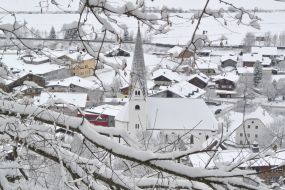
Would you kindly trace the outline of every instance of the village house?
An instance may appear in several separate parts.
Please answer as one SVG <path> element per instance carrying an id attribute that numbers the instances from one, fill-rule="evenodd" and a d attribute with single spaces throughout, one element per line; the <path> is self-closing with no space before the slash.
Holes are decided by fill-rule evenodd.
<path id="1" fill-rule="evenodd" d="M 189 83 L 194 85 L 202 89 L 204 89 L 207 85 L 209 81 L 209 77 L 202 73 L 196 73 L 198 74 L 193 74 L 190 76 L 189 77 L 187 80 Z"/>
<path id="2" fill-rule="evenodd" d="M 85 77 L 94 75 L 94 71 L 96 67 L 96 69 L 101 69 L 103 65 L 99 64 L 98 64 L 97 68 L 96 65 L 97 64 L 95 58 L 88 54 L 84 52 L 74 52 L 76 53 L 67 54 L 60 57 L 58 59 L 64 62 L 65 62 L 71 66 L 71 71 L 72 75 L 81 77 Z"/>
<path id="3" fill-rule="evenodd" d="M 179 46 L 175 46 L 167 51 L 170 57 L 174 59 L 188 59 L 194 56 L 194 52 L 188 48 L 184 48 Z"/>
<path id="4" fill-rule="evenodd" d="M 40 106 L 45 106 L 52 110 L 57 112 L 61 112 L 67 115 L 76 116 L 77 116 L 77 110 L 76 108 L 84 109 L 88 104 L 89 99 L 87 94 L 85 93 L 80 93 L 60 92 L 42 92 L 40 95 L 38 100 L 34 103 Z"/>
<path id="5" fill-rule="evenodd" d="M 238 79 L 239 81 L 239 76 L 234 73 L 223 73 L 225 74 L 218 75 L 214 77 L 213 82 L 214 80 L 216 87 L 216 91 L 215 89 L 216 94 L 223 98 L 229 97 L 230 98 L 233 96 L 237 94 L 237 93 L 235 90 L 237 85 Z"/>
<path id="6" fill-rule="evenodd" d="M 202 73 L 208 76 L 214 75 L 218 73 L 218 65 L 210 62 L 208 61 L 204 62 L 206 61 L 199 61 L 197 60 L 194 66 L 194 68 L 197 74 L 198 73 Z"/>
<path id="7" fill-rule="evenodd" d="M 152 97 L 157 97 L 174 98 L 199 98 L 206 93 L 205 92 L 203 89 L 198 88 L 198 87 L 191 84 L 186 81 L 181 81 L 181 82 L 168 86 L 164 86 L 159 88 L 159 90 L 158 90 L 151 95 L 149 96 Z"/>
<path id="8" fill-rule="evenodd" d="M 255 142 L 257 142 L 259 146 L 263 147 L 268 145 L 268 142 L 272 142 L 273 139 L 275 135 L 270 128 L 270 124 L 272 124 L 274 120 L 273 119 L 269 114 L 267 111 L 260 107 L 259 106 L 256 110 L 250 113 L 246 113 L 245 116 L 244 123 L 240 122 L 237 127 L 235 131 L 235 138 L 236 144 L 242 145 L 246 145 L 250 144 L 251 145 Z M 243 117 L 239 116 L 236 112 L 235 116 L 240 118 L 242 118 Z"/>
<path id="9" fill-rule="evenodd" d="M 172 70 L 168 69 L 159 69 L 155 71 L 154 71 L 151 76 L 151 80 L 153 80 L 155 85 L 158 86 L 168 86 L 174 83 L 180 82 L 181 78 L 177 72 L 173 72 Z"/>
<path id="10" fill-rule="evenodd" d="M 261 47 L 257 46 L 259 47 L 252 47 L 251 49 L 251 53 L 260 54 L 263 56 L 261 57 L 267 57 L 273 59 L 277 57 L 278 53 L 277 47 Z"/>
<path id="11" fill-rule="evenodd" d="M 0 84 L 0 88 L 6 92 L 12 92 L 14 88 L 24 85 L 25 81 L 31 81 L 38 85 L 40 87 L 44 87 L 45 85 L 45 79 L 42 77 L 38 75 L 35 75 L 31 73 L 20 73 L 13 76 L 9 76 L 9 78 L 3 80 Z M 35 95 L 37 92 L 35 91 Z M 37 89 L 32 89 L 34 90 L 36 90 Z"/>
<path id="12" fill-rule="evenodd" d="M 87 93 L 90 100 L 90 102 L 92 102 L 96 103 L 101 101 L 103 97 L 103 89 L 96 83 L 77 76 L 71 76 L 73 77 L 65 78 L 65 79 L 49 81 L 47 85 L 46 84 L 46 89 L 51 92 L 72 92 L 83 93 Z"/>
<path id="13" fill-rule="evenodd" d="M 43 55 L 33 54 L 26 54 L 20 57 L 22 58 L 20 59 L 24 60 L 22 61 L 28 64 L 39 64 L 46 63 L 50 62 L 50 60 L 47 56 Z"/>
<path id="14" fill-rule="evenodd" d="M 235 68 L 237 67 L 238 57 L 234 55 L 224 55 L 226 56 L 222 56 L 221 59 L 221 67 L 223 68 L 227 67 L 231 67 Z"/>
<path id="15" fill-rule="evenodd" d="M 244 53 L 242 56 L 242 61 L 243 67 L 254 67 L 255 63 L 258 61 L 262 63 L 263 59 L 262 60 L 262 56 L 261 54 L 249 53 Z"/>
<path id="16" fill-rule="evenodd" d="M 190 143 L 199 146 L 207 139 L 217 133 L 218 129 L 218 124 L 213 114 L 202 99 L 190 98 L 171 98 L 149 97 L 147 95 L 147 87 L 146 72 L 143 54 L 142 41 L 140 31 L 138 31 L 133 62 L 130 76 L 129 100 L 115 118 L 115 127 L 122 128 L 130 132 L 130 134 L 135 135 L 139 132 L 145 131 L 162 133 L 166 139 L 172 135 L 182 136 L 185 135 L 189 139 Z"/>
<path id="17" fill-rule="evenodd" d="M 122 105 L 113 105 L 105 104 L 99 106 L 85 109 L 83 115 L 79 113 L 78 116 L 81 117 L 83 116 L 84 117 L 91 123 L 98 126 L 111 127 L 115 127 L 115 118 L 120 111 L 123 107 Z"/>
<path id="18" fill-rule="evenodd" d="M 130 53 L 126 50 L 120 47 L 116 47 L 106 52 L 105 55 L 107 57 L 116 57 L 120 56 L 125 57 L 130 57 Z"/>
<path id="19" fill-rule="evenodd" d="M 21 92 L 23 95 L 28 96 L 34 97 L 35 96 L 39 95 L 44 89 L 45 88 L 32 81 L 24 81 L 22 85 L 18 86 L 13 88 L 13 92 L 16 93 Z"/>
<path id="20" fill-rule="evenodd" d="M 258 153 L 259 148 L 251 147 L 251 148 L 220 150 L 216 152 L 214 162 L 211 158 L 211 154 L 207 153 L 203 153 L 193 154 L 189 156 L 189 161 L 192 167 L 205 167 L 207 163 L 208 168 L 216 168 L 216 164 L 227 167 L 229 163 L 234 164 L 238 164 L 238 168 L 242 170 L 251 170 L 255 171 L 257 176 L 258 176 L 267 184 L 271 184 L 279 182 L 283 178 L 285 174 L 285 170 L 284 161 L 285 151 L 281 149 L 275 153 L 272 149 L 272 154 L 267 156 L 257 155 L 247 161 L 243 163 L 239 164 L 241 160 L 244 160 L 248 158 L 253 154 Z M 207 162 L 211 159 L 210 163 Z"/>

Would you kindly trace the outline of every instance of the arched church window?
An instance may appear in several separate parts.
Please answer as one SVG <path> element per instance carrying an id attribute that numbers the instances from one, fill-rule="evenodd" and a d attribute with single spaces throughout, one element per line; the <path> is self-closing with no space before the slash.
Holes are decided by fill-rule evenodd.
<path id="1" fill-rule="evenodd" d="M 138 95 L 140 95 L 140 91 L 138 91 Z"/>
<path id="2" fill-rule="evenodd" d="M 135 89 L 135 95 L 138 95 L 138 93 Z"/>
<path id="3" fill-rule="evenodd" d="M 136 105 L 135 108 L 135 110 L 140 110 L 140 106 L 138 105 Z"/>

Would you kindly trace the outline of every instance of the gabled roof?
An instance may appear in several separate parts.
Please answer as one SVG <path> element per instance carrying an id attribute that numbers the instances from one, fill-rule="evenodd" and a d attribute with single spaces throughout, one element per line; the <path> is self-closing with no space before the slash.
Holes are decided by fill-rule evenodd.
<path id="1" fill-rule="evenodd" d="M 253 53 L 244 53 L 242 57 L 243 62 L 254 62 L 258 61 L 262 62 L 262 56 L 261 54 Z"/>
<path id="2" fill-rule="evenodd" d="M 257 108 L 257 109 L 252 112 L 248 113 L 245 113 L 245 120 L 252 119 L 258 119 L 267 127 L 274 122 L 274 120 L 269 114 L 267 111 L 260 107 Z M 243 113 L 239 112 L 230 111 L 228 115 L 231 122 L 229 130 L 231 130 L 228 132 L 232 133 L 235 130 L 242 124 L 243 118 Z"/>
<path id="3" fill-rule="evenodd" d="M 209 78 L 209 77 L 202 73 L 197 73 L 199 74 L 195 74 L 188 77 L 187 81 L 193 80 L 192 79 L 197 77 L 198 78 L 202 81 L 206 83 L 207 84 L 210 79 Z"/>
<path id="4" fill-rule="evenodd" d="M 225 55 L 221 57 L 221 62 L 227 61 L 228 60 L 232 60 L 236 62 L 237 62 L 238 57 L 235 55 Z"/>
<path id="5" fill-rule="evenodd" d="M 151 79 L 153 80 L 161 76 L 163 76 L 171 81 L 180 81 L 181 79 L 181 78 L 177 72 L 173 72 L 172 70 L 168 69 L 159 69 L 155 71 L 152 74 L 152 75 Z"/>
<path id="6" fill-rule="evenodd" d="M 89 108 L 84 110 L 85 112 L 101 114 L 112 116 L 114 116 L 114 117 L 118 115 L 118 113 L 122 110 L 124 106 L 120 105 L 110 105 L 107 104 L 99 106 L 93 108 Z"/>
<path id="7" fill-rule="evenodd" d="M 56 92 L 42 92 L 40 96 L 39 103 L 41 105 L 48 105 L 55 102 L 61 104 L 70 104 L 78 107 L 83 108 L 86 106 L 87 100 L 87 94 L 85 93 L 74 93 Z"/>
<path id="8" fill-rule="evenodd" d="M 214 131 L 218 130 L 218 123 L 215 117 L 206 104 L 202 99 L 176 98 L 169 98 L 147 97 L 146 101 L 147 127 L 148 130 L 194 130 L 207 130 Z M 129 122 L 129 103 L 127 103 L 114 119 L 122 122 Z"/>
<path id="9" fill-rule="evenodd" d="M 92 90 L 97 89 L 99 88 L 98 84 L 95 83 L 80 77 L 76 76 L 73 76 L 68 78 L 60 80 L 52 81 L 49 82 L 47 86 L 46 84 L 47 87 L 52 86 L 56 86 L 69 87 L 71 84 L 77 86 L 88 89 Z"/>
<path id="10" fill-rule="evenodd" d="M 63 55 L 57 58 L 61 58 L 61 57 L 65 56 L 74 61 L 82 61 L 94 59 L 94 57 L 87 53 L 79 52 L 73 52 L 75 53 L 71 53 Z"/>
<path id="11" fill-rule="evenodd" d="M 200 69 L 204 69 L 202 70 L 207 69 L 212 69 L 216 70 L 218 69 L 218 65 L 214 63 L 206 61 L 201 60 L 201 61 L 196 60 L 195 68 Z"/>
<path id="12" fill-rule="evenodd" d="M 158 93 L 165 91 L 169 91 L 183 98 L 198 98 L 202 96 L 205 92 L 204 90 L 199 88 L 194 85 L 193 85 L 186 81 L 182 81 L 180 82 L 170 86 L 168 86 L 164 88 L 157 92 Z"/>
<path id="13" fill-rule="evenodd" d="M 150 130 L 152 129 L 159 130 L 190 130 L 194 129 L 199 130 L 209 130 L 214 131 L 218 129 L 218 124 L 216 119 L 213 114 L 202 99 L 177 98 L 154 98 L 148 97 L 147 100 L 147 107 L 146 105 L 147 110 L 148 124 L 147 128 Z"/>
<path id="14" fill-rule="evenodd" d="M 223 80 L 223 79 L 231 81 L 235 83 L 239 80 L 239 76 L 233 72 L 229 72 L 231 73 L 225 73 L 211 77 L 213 78 L 213 81 L 216 81 Z"/>
<path id="15" fill-rule="evenodd" d="M 172 56 L 177 56 L 185 49 L 179 46 L 174 46 L 174 47 L 170 49 L 167 51 L 168 53 L 174 55 Z"/>
<path id="16" fill-rule="evenodd" d="M 277 47 L 252 47 L 251 49 L 251 53 L 257 53 L 262 55 L 263 56 L 274 56 L 278 55 Z"/>
<path id="17" fill-rule="evenodd" d="M 124 49 L 119 46 L 115 46 L 115 47 L 105 52 L 105 55 L 112 53 L 114 53 L 114 54 L 120 50 L 130 54 L 130 52 Z"/>

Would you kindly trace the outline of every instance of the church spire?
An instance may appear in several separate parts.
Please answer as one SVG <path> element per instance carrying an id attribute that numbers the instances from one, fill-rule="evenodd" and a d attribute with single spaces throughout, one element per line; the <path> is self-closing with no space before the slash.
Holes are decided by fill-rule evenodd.
<path id="1" fill-rule="evenodd" d="M 143 44 L 140 31 L 140 27 L 138 27 L 137 35 L 136 40 L 135 49 L 133 59 L 132 67 L 130 75 L 130 81 L 129 96 L 130 100 L 132 96 L 135 88 L 139 88 L 142 93 L 142 94 L 145 98 L 147 95 L 147 90 L 146 71 L 144 59 L 143 48 Z"/>

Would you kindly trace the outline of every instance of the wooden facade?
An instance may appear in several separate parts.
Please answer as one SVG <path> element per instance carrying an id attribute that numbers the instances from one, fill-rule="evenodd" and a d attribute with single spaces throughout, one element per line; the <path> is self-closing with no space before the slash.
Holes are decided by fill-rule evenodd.
<path id="1" fill-rule="evenodd" d="M 23 76 L 12 82 L 8 84 L 4 84 L 2 83 L 0 84 L 0 88 L 6 92 L 12 92 L 13 90 L 13 88 L 23 85 L 24 81 L 32 81 L 39 85 L 39 86 L 44 87 L 45 85 L 45 79 L 43 77 L 29 73 L 29 74 Z"/>

